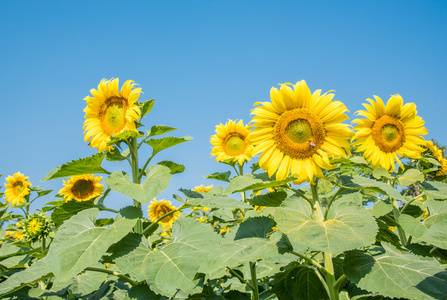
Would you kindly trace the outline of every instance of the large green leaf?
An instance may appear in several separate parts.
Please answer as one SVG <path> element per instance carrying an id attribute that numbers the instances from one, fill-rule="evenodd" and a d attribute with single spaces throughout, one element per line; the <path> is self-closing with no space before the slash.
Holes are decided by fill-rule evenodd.
<path id="1" fill-rule="evenodd" d="M 109 247 L 120 240 L 131 231 L 137 220 L 137 212 L 134 214 L 129 214 L 129 208 L 122 209 L 126 215 L 133 218 L 128 218 L 118 215 L 115 221 L 111 226 L 105 227 L 97 227 L 95 224 L 99 209 L 91 208 L 80 212 L 71 218 L 62 225 L 57 232 L 49 250 L 47 257 L 48 266 L 58 280 L 63 281 L 75 276 L 87 267 L 96 264 Z M 139 211 L 136 207 L 132 209 Z"/>
<path id="2" fill-rule="evenodd" d="M 69 219 L 74 215 L 83 210 L 96 207 L 93 202 L 93 200 L 89 201 L 84 201 L 80 202 L 76 201 L 70 201 L 63 204 L 55 208 L 52 214 L 51 213 L 51 218 L 54 223 L 56 227 L 59 227 L 64 221 Z"/>
<path id="3" fill-rule="evenodd" d="M 231 182 L 230 181 L 231 172 L 229 171 L 225 172 L 217 172 L 204 176 L 204 178 L 209 179 L 213 179 L 227 182 Z"/>
<path id="4" fill-rule="evenodd" d="M 172 240 L 166 245 L 160 247 L 155 251 L 151 250 L 146 239 L 142 239 L 141 236 L 133 234 L 128 235 L 125 239 L 114 247 L 115 257 L 115 261 L 118 267 L 138 280 L 147 280 L 150 285 L 151 289 L 157 293 L 169 296 L 187 296 L 192 292 L 201 290 L 197 286 L 197 282 L 194 278 L 199 267 L 207 253 L 216 247 L 220 238 L 207 224 L 203 224 L 192 218 L 181 218 L 174 223 L 172 231 Z"/>
<path id="5" fill-rule="evenodd" d="M 428 243 L 440 248 L 447 249 L 447 212 L 442 212 L 444 213 L 430 215 L 429 217 L 422 222 L 415 218 L 411 216 L 407 215 L 401 215 L 399 218 L 399 222 L 401 226 L 403 226 L 404 230 L 413 236 L 415 242 L 423 242 Z"/>
<path id="6" fill-rule="evenodd" d="M 121 171 L 114 172 L 108 177 L 104 181 L 110 189 L 114 190 L 132 198 L 143 204 L 147 204 L 163 191 L 167 188 L 169 182 L 171 177 L 171 170 L 167 167 L 160 165 L 152 165 L 146 171 L 146 179 L 140 184 L 132 183 L 129 175 Z"/>
<path id="7" fill-rule="evenodd" d="M 97 290 L 106 279 L 108 275 L 105 273 L 93 271 L 85 271 L 79 275 L 74 277 L 71 281 L 70 289 L 75 296 L 78 297 L 89 294 Z"/>
<path id="8" fill-rule="evenodd" d="M 157 139 L 150 139 L 144 142 L 149 145 L 153 148 L 153 152 L 152 155 L 154 155 L 159 152 L 163 150 L 182 143 L 192 140 L 193 138 L 189 136 L 178 138 L 180 137 L 168 137 Z"/>
<path id="9" fill-rule="evenodd" d="M 359 287 L 368 291 L 389 297 L 404 297 L 410 299 L 444 299 L 447 294 L 447 272 L 434 258 L 425 258 L 406 252 L 400 251 L 391 245 L 383 242 L 383 249 L 379 248 L 370 253 L 359 251 L 357 250 L 346 253 L 344 261 L 344 271 L 349 280 L 354 283 Z"/>
<path id="10" fill-rule="evenodd" d="M 171 175 L 184 172 L 185 168 L 185 166 L 171 161 L 160 161 L 162 162 L 158 162 L 157 164 L 168 167 L 171 171 Z"/>
<path id="11" fill-rule="evenodd" d="M 276 207 L 280 205 L 287 197 L 287 193 L 283 191 L 274 191 L 276 192 L 271 192 L 253 197 L 254 198 L 250 198 L 247 200 L 251 203 L 250 204 L 259 206 Z"/>
<path id="12" fill-rule="evenodd" d="M 447 183 L 431 181 L 432 182 L 423 182 L 422 185 L 424 186 L 425 190 L 424 189 L 425 194 L 434 199 L 447 199 Z"/>
<path id="13" fill-rule="evenodd" d="M 366 188 L 391 197 L 398 200 L 405 201 L 404 197 L 395 189 L 388 184 L 371 179 L 356 175 L 352 176 L 342 175 L 340 178 L 342 182 L 341 185 L 342 186 L 349 189 L 358 190 L 364 189 Z"/>
<path id="14" fill-rule="evenodd" d="M 69 162 L 58 167 L 54 169 L 41 180 L 45 181 L 57 178 L 94 173 L 102 173 L 111 174 L 100 166 L 106 154 L 104 151 L 103 153 L 99 153 L 86 158 L 82 158 L 74 161 Z"/>
<path id="15" fill-rule="evenodd" d="M 425 181 L 424 180 L 424 176 L 423 173 L 416 169 L 408 169 L 403 175 L 398 178 L 399 184 L 401 187 L 405 187 L 418 181 L 421 182 Z"/>
<path id="16" fill-rule="evenodd" d="M 374 218 L 366 208 L 347 201 L 339 201 L 335 203 L 329 212 L 325 222 L 314 219 L 310 205 L 304 200 L 298 199 L 295 207 L 282 208 L 277 208 L 274 213 L 274 219 L 277 223 L 277 227 L 292 240 L 299 244 L 304 244 L 308 246 L 310 250 L 327 252 L 336 255 L 348 250 L 371 245 L 374 241 L 378 228 Z"/>
<path id="17" fill-rule="evenodd" d="M 15 273 L 8 278 L 0 284 L 0 296 L 4 295 L 19 289 L 25 285 L 36 282 L 45 278 L 49 278 L 53 276 L 47 264 L 45 259 L 41 259 L 32 265 L 28 268 L 20 272 Z"/>
<path id="18" fill-rule="evenodd" d="M 257 173 L 253 174 L 250 174 L 234 177 L 229 184 L 225 190 L 224 194 L 229 195 L 238 192 L 242 192 L 250 190 L 259 190 L 269 188 L 282 186 L 292 181 L 297 179 L 293 177 L 289 177 L 285 179 L 280 181 L 276 181 L 270 178 L 267 173 L 262 173 L 258 174 Z"/>
<path id="19" fill-rule="evenodd" d="M 310 299 L 315 300 L 324 300 L 329 299 L 325 289 L 316 273 L 316 271 L 310 267 L 301 265 L 295 262 L 286 267 L 284 271 L 275 275 L 274 278 L 274 284 L 272 289 L 281 300 L 306 300 Z"/>

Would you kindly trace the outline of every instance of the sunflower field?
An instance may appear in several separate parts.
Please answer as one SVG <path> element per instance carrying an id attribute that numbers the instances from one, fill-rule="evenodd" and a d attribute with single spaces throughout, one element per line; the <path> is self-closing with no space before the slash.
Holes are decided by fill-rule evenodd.
<path id="1" fill-rule="evenodd" d="M 330 92 L 311 91 L 304 80 L 271 88 L 270 99 L 254 104 L 251 121 L 232 120 L 216 126 L 216 134 L 210 137 L 213 159 L 229 168 L 226 172 L 216 172 L 203 177 L 215 180 L 213 186 L 200 185 L 192 189 L 181 189 L 169 199 L 156 199 L 168 186 L 172 176 L 185 171 L 185 167 L 173 161 L 152 162 L 159 152 L 192 140 L 190 136 L 178 137 L 169 135 L 176 129 L 165 125 L 143 125 L 154 104 L 154 100 L 140 101 L 141 88 L 129 79 L 120 88 L 118 79 L 103 80 L 86 98 L 84 136 L 90 147 L 98 149 L 98 154 L 74 160 L 53 169 L 42 181 L 61 180 L 61 188 L 54 199 L 51 192 L 32 185 L 33 180 L 20 172 L 2 177 L 0 212 L 1 232 L 0 255 L 0 298 L 5 299 L 223 299 L 309 299 L 314 300 L 447 299 L 447 159 L 442 146 L 423 137 L 428 132 L 413 102 L 406 103 L 398 93 L 385 101 L 376 96 L 364 103 L 365 110 L 355 112 L 356 119 L 348 123 L 348 108 Z M 118 210 L 108 208 L 108 196 L 112 190 L 122 196 L 123 207 Z M 103 161 L 128 163 L 126 170 L 110 172 L 103 167 Z M 40 197 L 49 197 L 45 205 L 36 211 L 30 211 L 30 204 Z M 142 149 L 151 149 L 149 157 L 144 155 Z"/>

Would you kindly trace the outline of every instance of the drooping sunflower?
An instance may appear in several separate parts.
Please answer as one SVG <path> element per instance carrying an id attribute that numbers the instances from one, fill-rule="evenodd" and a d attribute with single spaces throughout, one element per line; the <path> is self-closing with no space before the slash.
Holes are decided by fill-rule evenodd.
<path id="1" fill-rule="evenodd" d="M 425 149 L 419 145 L 425 145 L 425 140 L 421 136 L 428 133 L 427 129 L 423 126 L 425 121 L 417 114 L 415 103 L 408 103 L 404 105 L 402 97 L 397 94 L 390 97 L 386 105 L 379 96 L 374 96 L 376 101 L 369 99 L 365 99 L 371 104 L 362 104 L 367 109 L 358 111 L 355 114 L 365 117 L 367 119 L 356 119 L 352 122 L 358 124 L 354 127 L 355 133 L 353 146 L 359 146 L 356 151 L 364 152 L 363 156 L 367 161 L 371 163 L 374 169 L 380 166 L 389 171 L 394 171 L 396 161 L 403 169 L 403 166 L 398 156 L 407 156 L 411 158 L 418 158 Z"/>
<path id="2" fill-rule="evenodd" d="M 252 156 L 253 148 L 248 139 L 251 127 L 248 125 L 244 125 L 242 120 L 237 121 L 229 120 L 225 125 L 222 124 L 216 125 L 216 134 L 211 137 L 210 141 L 213 146 L 211 155 L 216 157 L 215 161 L 222 161 L 231 160 L 234 162 L 238 162 L 241 166 L 246 160 L 250 161 Z"/>
<path id="3" fill-rule="evenodd" d="M 443 176 L 447 175 L 447 160 L 443 156 L 443 152 L 434 145 L 433 141 L 426 141 L 425 147 L 427 148 L 427 152 L 428 150 L 437 161 L 442 165 L 438 167 L 438 169 L 436 173 L 437 176 Z"/>
<path id="4" fill-rule="evenodd" d="M 85 119 L 83 128 L 84 130 L 85 141 L 89 141 L 92 148 L 97 148 L 100 153 L 106 149 L 109 151 L 114 147 L 107 145 L 112 135 L 117 135 L 126 131 L 137 131 L 135 122 L 140 116 L 140 109 L 136 104 L 141 92 L 141 88 L 134 88 L 135 84 L 130 80 L 126 81 L 120 91 L 118 88 L 118 78 L 109 80 L 103 79 L 98 86 L 98 90 L 92 89 L 90 91 L 93 97 L 88 96 L 83 99 L 87 101 L 87 106 L 84 110 L 85 114 Z"/>
<path id="5" fill-rule="evenodd" d="M 4 194 L 6 201 L 13 205 L 18 205 L 25 204 L 25 197 L 31 192 L 29 186 L 33 185 L 27 180 L 25 180 L 29 178 L 18 172 L 12 176 L 8 176 L 6 179 L 7 183 L 5 185 L 6 189 Z"/>
<path id="6" fill-rule="evenodd" d="M 73 199 L 79 202 L 87 201 L 98 196 L 102 194 L 104 190 L 104 186 L 100 182 L 103 176 L 98 176 L 96 177 L 92 174 L 88 174 L 84 175 L 80 175 L 72 176 L 68 181 L 64 181 L 64 186 L 59 192 L 64 198 L 66 202 L 73 200 Z"/>
<path id="7" fill-rule="evenodd" d="M 154 199 L 149 206 L 148 212 L 149 216 L 151 222 L 154 222 L 161 217 L 166 214 L 176 209 L 177 208 L 173 206 L 170 201 L 162 200 L 158 200 Z M 167 226 L 171 227 L 175 220 L 179 217 L 180 213 L 180 211 L 176 211 L 162 219 L 162 220 L 158 222 L 161 223 L 163 227 L 167 227 Z"/>
<path id="8" fill-rule="evenodd" d="M 271 177 L 276 171 L 276 180 L 285 179 L 290 173 L 298 178 L 295 183 L 299 184 L 306 181 L 314 184 L 314 176 L 324 178 L 323 169 L 332 169 L 336 167 L 330 164 L 329 157 L 345 157 L 350 148 L 349 140 L 352 135 L 348 125 L 340 123 L 348 119 L 344 112 L 349 112 L 341 101 L 332 101 L 334 94 L 330 93 L 321 94 L 321 89 L 311 93 L 305 81 L 303 80 L 294 85 L 288 83 L 280 85 L 280 89 L 273 87 L 270 92 L 271 102 L 257 102 L 251 112 L 254 116 L 252 120 L 254 128 L 250 136 L 252 143 L 255 144 L 254 154 L 260 153 L 259 164 Z"/>

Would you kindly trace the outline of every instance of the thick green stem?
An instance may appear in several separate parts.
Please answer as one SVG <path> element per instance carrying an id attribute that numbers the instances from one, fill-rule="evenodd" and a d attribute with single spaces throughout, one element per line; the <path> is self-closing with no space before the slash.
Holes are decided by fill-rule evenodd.
<path id="1" fill-rule="evenodd" d="M 298 253 L 294 251 L 289 252 L 303 259 L 307 262 L 311 264 L 317 268 L 318 270 L 324 274 L 328 273 L 327 272 L 327 271 L 324 267 L 314 260 L 313 259 L 306 256 Z"/>
<path id="2" fill-rule="evenodd" d="M 256 272 L 256 263 L 254 262 L 250 262 L 250 268 L 252 285 L 253 289 L 252 290 L 252 299 L 255 300 L 259 300 L 259 295 L 257 279 Z"/>
<path id="3" fill-rule="evenodd" d="M 345 188 L 341 187 L 340 187 L 334 195 L 329 202 L 324 215 L 324 219 L 328 218 L 327 217 L 327 213 L 328 215 L 329 210 L 335 199 L 342 191 L 346 190 Z"/>
<path id="4" fill-rule="evenodd" d="M 240 165 L 238 162 L 239 170 L 239 175 L 241 175 L 242 177 L 243 173 L 243 165 Z M 245 203 L 246 199 L 246 192 L 244 191 L 245 192 L 241 192 L 242 199 Z"/>
<path id="5" fill-rule="evenodd" d="M 228 266 L 227 268 L 231 274 L 238 278 L 242 284 L 243 283 L 246 284 L 249 288 L 253 290 L 254 288 L 251 284 L 242 277 L 236 272 L 230 268 Z"/>
<path id="6" fill-rule="evenodd" d="M 325 277 L 328 289 L 329 299 L 332 300 L 339 300 L 339 291 L 336 287 L 335 282 L 335 274 L 331 254 L 325 252 L 323 253 L 324 259 L 324 266 L 327 273 L 325 273 Z M 317 180 L 315 184 L 311 184 L 311 188 L 313 199 L 314 204 L 313 209 L 314 207 L 315 214 L 317 221 L 324 222 L 325 220 L 324 216 L 322 212 L 319 200 L 318 193 L 318 189 L 317 185 L 318 181 Z"/>
<path id="7" fill-rule="evenodd" d="M 100 272 L 116 276 L 116 277 L 120 278 L 129 283 L 133 286 L 137 286 L 138 284 L 138 282 L 133 280 L 130 278 L 120 273 L 114 271 L 98 268 L 92 267 L 88 267 L 84 270 L 99 272 Z"/>
<path id="8" fill-rule="evenodd" d="M 393 209 L 393 213 L 394 219 L 397 224 L 399 224 L 399 221 L 398 221 L 400 214 L 397 202 L 397 200 L 391 197 Z M 397 228 L 400 240 L 403 246 L 405 246 L 406 245 L 408 240 L 407 240 L 405 232 L 401 226 L 399 225 Z"/>
<path id="9" fill-rule="evenodd" d="M 41 244 L 41 252 L 44 252 L 46 248 L 46 238 L 44 237 L 42 237 Z"/>

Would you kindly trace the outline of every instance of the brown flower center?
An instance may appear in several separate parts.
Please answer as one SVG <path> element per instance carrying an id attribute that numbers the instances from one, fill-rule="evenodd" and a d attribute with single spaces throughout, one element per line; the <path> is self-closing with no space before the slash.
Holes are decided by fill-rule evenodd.
<path id="1" fill-rule="evenodd" d="M 71 192 L 77 197 L 81 199 L 86 199 L 90 197 L 93 193 L 94 191 L 94 183 L 90 180 L 80 179 L 82 180 L 77 180 L 73 185 L 71 189 Z"/>
<path id="2" fill-rule="evenodd" d="M 400 120 L 394 117 L 388 115 L 384 115 L 375 122 L 371 129 L 371 133 L 372 137 L 376 144 L 383 152 L 388 153 L 397 151 L 402 146 L 405 141 L 405 133 L 403 124 Z"/>
<path id="3" fill-rule="evenodd" d="M 20 195 L 24 192 L 25 188 L 25 187 L 22 181 L 18 181 L 13 184 L 13 191 L 16 196 L 19 195 Z"/>

